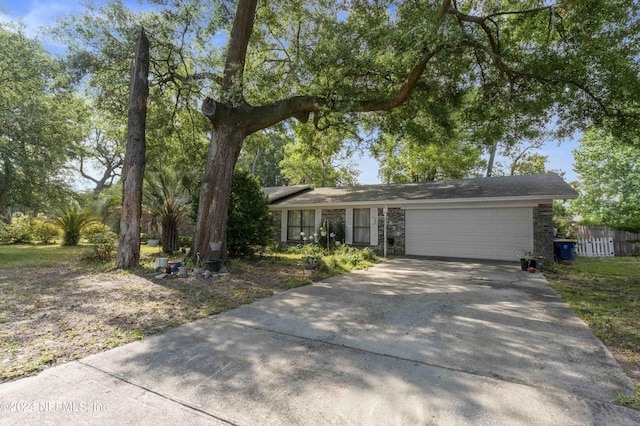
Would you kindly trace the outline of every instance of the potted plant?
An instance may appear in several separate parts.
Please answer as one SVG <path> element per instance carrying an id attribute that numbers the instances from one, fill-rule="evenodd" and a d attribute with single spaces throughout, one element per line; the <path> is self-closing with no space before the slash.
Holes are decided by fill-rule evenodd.
<path id="1" fill-rule="evenodd" d="M 326 218 L 319 230 L 322 237 L 326 237 L 327 235 L 328 220 L 327 222 Z"/>
<path id="2" fill-rule="evenodd" d="M 156 247 L 159 245 L 160 239 L 159 233 L 156 231 L 152 231 L 149 235 L 149 237 L 147 242 L 148 246 L 152 247 Z"/>
<path id="3" fill-rule="evenodd" d="M 183 260 L 179 268 L 178 269 L 178 277 L 183 278 L 184 278 L 188 277 L 188 273 L 189 269 L 193 267 L 193 261 L 191 257 L 190 256 L 186 256 Z"/>
<path id="4" fill-rule="evenodd" d="M 202 262 L 200 253 L 198 252 L 196 255 L 196 259 L 195 264 L 193 268 L 193 274 L 194 276 L 198 276 L 202 275 Z"/>
<path id="5" fill-rule="evenodd" d="M 302 259 L 304 270 L 305 276 L 309 277 L 313 276 L 315 271 L 318 266 L 319 262 L 319 260 L 317 256 L 304 256 Z"/>
<path id="6" fill-rule="evenodd" d="M 540 267 L 544 258 L 543 256 L 540 256 L 531 251 L 523 251 L 520 260 L 521 264 L 521 268 L 523 271 L 534 272 Z"/>

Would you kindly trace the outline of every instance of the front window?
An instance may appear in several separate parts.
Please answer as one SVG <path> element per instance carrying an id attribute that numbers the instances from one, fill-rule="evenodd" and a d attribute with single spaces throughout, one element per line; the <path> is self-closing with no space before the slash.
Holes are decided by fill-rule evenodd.
<path id="1" fill-rule="evenodd" d="M 353 209 L 353 240 L 354 244 L 370 244 L 370 209 Z"/>
<path id="2" fill-rule="evenodd" d="M 301 234 L 303 231 L 306 238 L 312 238 L 315 231 L 315 210 L 290 210 L 288 213 L 288 240 L 301 240 Z"/>

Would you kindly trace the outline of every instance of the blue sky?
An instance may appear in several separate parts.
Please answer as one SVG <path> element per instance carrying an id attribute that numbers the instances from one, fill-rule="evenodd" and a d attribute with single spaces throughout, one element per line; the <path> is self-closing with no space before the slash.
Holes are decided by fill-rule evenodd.
<path id="1" fill-rule="evenodd" d="M 58 17 L 73 13 L 81 8 L 80 2 L 75 0 L 61 1 L 39 0 L 0 0 L 0 20 L 21 21 L 26 25 L 27 33 L 33 37 L 37 36 L 39 27 L 52 22 Z M 573 157 L 571 150 L 578 146 L 577 140 L 567 140 L 558 146 L 557 142 L 553 141 L 548 142 L 539 152 L 549 157 L 547 165 L 547 169 L 560 170 L 566 172 L 565 179 L 570 182 L 577 179 L 572 169 Z M 361 171 L 358 179 L 361 184 L 379 183 L 377 162 L 366 153 L 361 157 L 355 159 Z M 125 0 L 125 4 L 138 8 L 136 0 Z"/>

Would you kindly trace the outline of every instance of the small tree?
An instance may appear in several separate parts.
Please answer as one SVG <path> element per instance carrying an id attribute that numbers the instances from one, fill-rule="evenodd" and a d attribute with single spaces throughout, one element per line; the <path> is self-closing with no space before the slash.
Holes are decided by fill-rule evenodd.
<path id="1" fill-rule="evenodd" d="M 94 221 L 90 212 L 86 210 L 82 210 L 77 206 L 72 206 L 60 212 L 54 222 L 62 228 L 64 235 L 62 244 L 66 246 L 73 246 L 78 245 L 81 237 L 81 234 L 85 226 L 86 226 Z"/>
<path id="2" fill-rule="evenodd" d="M 247 172 L 241 172 L 235 171 L 233 179 L 228 218 L 228 253 L 232 256 L 249 255 L 253 253 L 253 247 L 268 244 L 272 237 L 272 217 L 268 207 L 268 197 L 264 194 L 259 181 L 256 177 Z"/>
<path id="3" fill-rule="evenodd" d="M 180 178 L 175 171 L 168 168 L 152 168 L 145 182 L 145 189 L 144 196 L 147 207 L 150 209 L 152 215 L 160 222 L 162 229 L 161 239 L 163 251 L 169 253 L 179 249 L 178 236 L 179 238 L 179 227 L 188 220 L 189 206 L 189 198 L 188 193 L 182 184 Z"/>

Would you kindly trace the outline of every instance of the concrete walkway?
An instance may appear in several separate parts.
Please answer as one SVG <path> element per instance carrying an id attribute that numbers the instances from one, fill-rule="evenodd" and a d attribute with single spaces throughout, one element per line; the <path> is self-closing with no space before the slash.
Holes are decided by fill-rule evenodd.
<path id="1" fill-rule="evenodd" d="M 464 263 L 414 259 L 395 259 L 365 271 L 356 272 L 294 290 L 118 348 L 42 372 L 38 376 L 0 385 L 0 424 L 60 425 L 65 424 L 238 424 L 247 425 L 322 424 L 401 425 L 436 424 L 511 425 L 561 425 L 640 424 L 640 412 L 615 405 L 615 393 L 632 394 L 631 383 L 603 345 L 546 284 L 543 276 L 519 271 L 519 265 Z"/>

